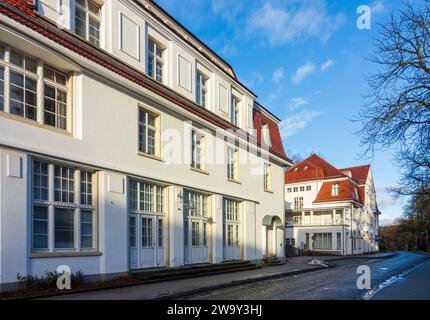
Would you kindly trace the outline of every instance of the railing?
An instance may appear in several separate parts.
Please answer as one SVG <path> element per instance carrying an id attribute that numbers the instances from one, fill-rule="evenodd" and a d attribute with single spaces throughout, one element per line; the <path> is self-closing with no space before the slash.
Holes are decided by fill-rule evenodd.
<path id="1" fill-rule="evenodd" d="M 334 226 L 345 225 L 349 225 L 350 221 L 350 219 L 334 219 L 336 220 L 329 219 L 326 219 L 322 220 L 309 222 L 301 221 L 286 221 L 286 226 Z"/>

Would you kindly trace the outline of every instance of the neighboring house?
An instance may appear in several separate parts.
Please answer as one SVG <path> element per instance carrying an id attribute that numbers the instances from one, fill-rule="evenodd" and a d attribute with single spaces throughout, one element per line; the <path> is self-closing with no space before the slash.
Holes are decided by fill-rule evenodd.
<path id="1" fill-rule="evenodd" d="M 200 263 L 217 263 L 230 260 L 260 260 L 269 255 L 284 256 L 284 167 L 290 164 L 283 148 L 278 128 L 280 120 L 256 102 L 256 96 L 238 80 L 231 66 L 188 31 L 154 2 L 142 0 L 40 0 L 36 2 L 25 0 L 2 0 L 0 4 L 0 284 L 16 282 L 18 275 L 40 275 L 46 271 L 55 271 L 59 265 L 69 265 L 72 271 L 82 270 L 84 275 L 115 275 L 138 269 L 157 267 L 174 267 Z"/>
<path id="2" fill-rule="evenodd" d="M 286 224 L 286 245 L 305 250 L 313 250 L 317 252 L 340 255 L 359 254 L 378 251 L 379 225 L 379 212 L 376 200 L 376 193 L 370 165 L 341 169 L 336 168 L 315 154 L 288 169 L 285 174 Z"/>

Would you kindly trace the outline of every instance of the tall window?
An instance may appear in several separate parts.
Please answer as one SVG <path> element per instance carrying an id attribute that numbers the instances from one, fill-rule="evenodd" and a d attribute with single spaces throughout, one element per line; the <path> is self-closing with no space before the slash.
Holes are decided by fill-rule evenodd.
<path id="1" fill-rule="evenodd" d="M 37 120 L 37 61 L 33 59 L 11 50 L 10 55 L 10 101 L 10 113 L 32 120 Z"/>
<path id="2" fill-rule="evenodd" d="M 67 129 L 67 78 L 66 74 L 57 71 L 49 67 L 44 67 L 44 123 L 57 128 L 65 130 Z"/>
<path id="3" fill-rule="evenodd" d="M 192 133 L 192 143 L 191 158 L 192 156 L 191 166 L 196 169 L 204 169 L 203 156 L 203 147 L 204 137 L 200 134 L 193 130 Z"/>
<path id="4" fill-rule="evenodd" d="M 149 38 L 148 45 L 148 59 L 147 72 L 149 76 L 160 82 L 163 82 L 164 74 L 164 51 L 165 49 L 160 46 L 160 44 Z"/>
<path id="5" fill-rule="evenodd" d="M 95 227 L 95 208 L 92 204 L 93 202 L 93 173 L 86 171 L 44 161 L 34 160 L 32 167 L 33 212 L 32 221 L 32 247 L 33 251 L 47 251 L 52 252 L 66 250 L 91 250 L 95 248 L 94 225 Z M 75 221 L 79 221 L 80 225 L 78 237 L 76 239 L 76 233 L 77 229 Z M 85 193 L 82 190 L 82 185 L 86 185 Z M 53 241 L 52 245 L 48 240 L 51 237 Z M 77 195 L 75 190 L 81 190 Z M 76 189 L 77 184 L 80 188 Z M 52 225 L 49 221 L 53 221 Z"/>
<path id="6" fill-rule="evenodd" d="M 130 183 L 130 210 L 134 213 L 150 213 L 163 214 L 164 212 L 164 196 L 163 187 L 153 184 L 131 180 Z"/>
<path id="7" fill-rule="evenodd" d="M 185 193 L 184 200 L 184 206 L 185 214 L 186 216 L 195 217 L 207 217 L 207 196 L 203 194 L 195 192 L 190 191 L 186 191 Z"/>
<path id="8" fill-rule="evenodd" d="M 266 163 L 264 165 L 264 189 L 268 191 L 272 190 L 272 168 L 270 164 Z"/>
<path id="9" fill-rule="evenodd" d="M 152 241 L 153 226 L 151 218 L 142 217 L 142 247 L 144 248 L 148 248 L 153 246 Z"/>
<path id="10" fill-rule="evenodd" d="M 239 246 L 239 215 L 238 211 L 239 203 L 236 201 L 228 199 L 224 199 L 225 224 L 225 241 L 228 246 Z"/>
<path id="11" fill-rule="evenodd" d="M 341 233 L 336 233 L 336 250 L 341 250 Z"/>
<path id="12" fill-rule="evenodd" d="M 332 196 L 338 196 L 339 194 L 340 189 L 340 185 L 338 184 L 333 184 L 332 187 Z"/>
<path id="13" fill-rule="evenodd" d="M 332 250 L 332 233 L 315 233 L 314 236 L 315 236 L 314 245 L 314 249 L 327 250 Z"/>
<path id="14" fill-rule="evenodd" d="M 53 68 L 46 65 L 43 61 L 32 58 L 14 49 L 0 44 L 0 110 L 8 113 L 63 130 L 68 130 L 68 75 Z M 9 92 L 9 98 L 5 100 L 5 92 Z M 36 89 L 39 87 L 43 88 L 40 90 Z M 37 70 L 40 65 L 40 72 Z"/>
<path id="15" fill-rule="evenodd" d="M 270 135 L 269 126 L 267 124 L 263 124 L 262 127 L 262 133 L 263 141 L 266 146 L 271 146 L 271 139 Z"/>
<path id="16" fill-rule="evenodd" d="M 96 46 L 100 46 L 100 33 L 101 7 L 94 2 L 90 0 L 75 0 L 75 32 L 80 36 Z"/>
<path id="17" fill-rule="evenodd" d="M 157 121 L 159 116 L 155 114 L 141 108 L 139 110 L 139 151 L 146 154 L 153 155 L 157 155 L 158 151 L 157 141 L 158 139 Z"/>
<path id="18" fill-rule="evenodd" d="M 197 102 L 200 106 L 205 107 L 207 106 L 207 100 L 206 102 L 207 94 L 207 77 L 206 77 L 200 72 L 198 72 L 197 75 L 197 89 L 196 87 L 197 95 Z"/>
<path id="19" fill-rule="evenodd" d="M 234 148 L 228 146 L 227 151 L 227 179 L 236 181 L 239 179 L 238 168 L 238 150 Z"/>
<path id="20" fill-rule="evenodd" d="M 231 123 L 237 126 L 238 125 L 239 113 L 239 105 L 240 101 L 237 97 L 233 96 L 232 97 L 231 106 L 230 117 Z"/>
<path id="21" fill-rule="evenodd" d="M 303 207 L 303 197 L 295 197 L 294 200 L 294 209 L 297 210 L 302 209 Z"/>

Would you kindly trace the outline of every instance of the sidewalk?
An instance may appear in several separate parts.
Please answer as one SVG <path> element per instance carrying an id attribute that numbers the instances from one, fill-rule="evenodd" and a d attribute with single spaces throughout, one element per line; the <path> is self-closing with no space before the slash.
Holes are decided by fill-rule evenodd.
<path id="1" fill-rule="evenodd" d="M 139 285 L 113 289 L 109 289 L 80 293 L 50 297 L 45 299 L 56 300 L 138 300 L 161 299 L 173 299 L 178 298 L 184 295 L 195 294 L 211 290 L 260 281 L 326 269 L 325 267 L 316 266 L 306 264 L 313 258 L 309 256 L 303 256 L 299 257 L 288 257 L 285 265 L 277 266 L 265 266 L 260 269 L 202 277 Z M 386 258 L 393 255 L 367 255 L 363 256 L 346 257 L 320 256 L 314 258 L 327 261 L 343 259 L 358 258 L 365 259 Z"/>

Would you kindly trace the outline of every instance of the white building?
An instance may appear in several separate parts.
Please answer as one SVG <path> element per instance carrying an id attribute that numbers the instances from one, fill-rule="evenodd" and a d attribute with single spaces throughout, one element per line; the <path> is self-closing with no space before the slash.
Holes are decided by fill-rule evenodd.
<path id="1" fill-rule="evenodd" d="M 151 0 L 40 0 L 36 2 L 25 0 L 0 1 L 0 284 L 14 283 L 19 275 L 40 275 L 47 271 L 55 271 L 59 265 L 68 265 L 73 271 L 82 270 L 84 275 L 115 275 L 138 269 L 157 267 L 174 267 L 197 263 L 217 263 L 230 260 L 258 261 L 268 255 L 284 256 L 284 167 L 290 163 L 283 149 L 278 127 L 279 119 L 255 102 L 256 96 L 239 81 L 230 66 Z"/>
<path id="2" fill-rule="evenodd" d="M 307 159 L 288 169 L 285 174 L 286 224 L 286 246 L 328 254 L 345 255 L 368 253 L 378 251 L 379 225 L 379 212 L 376 200 L 376 193 L 370 165 L 341 169 L 336 168 L 318 156 L 314 154 Z"/>

